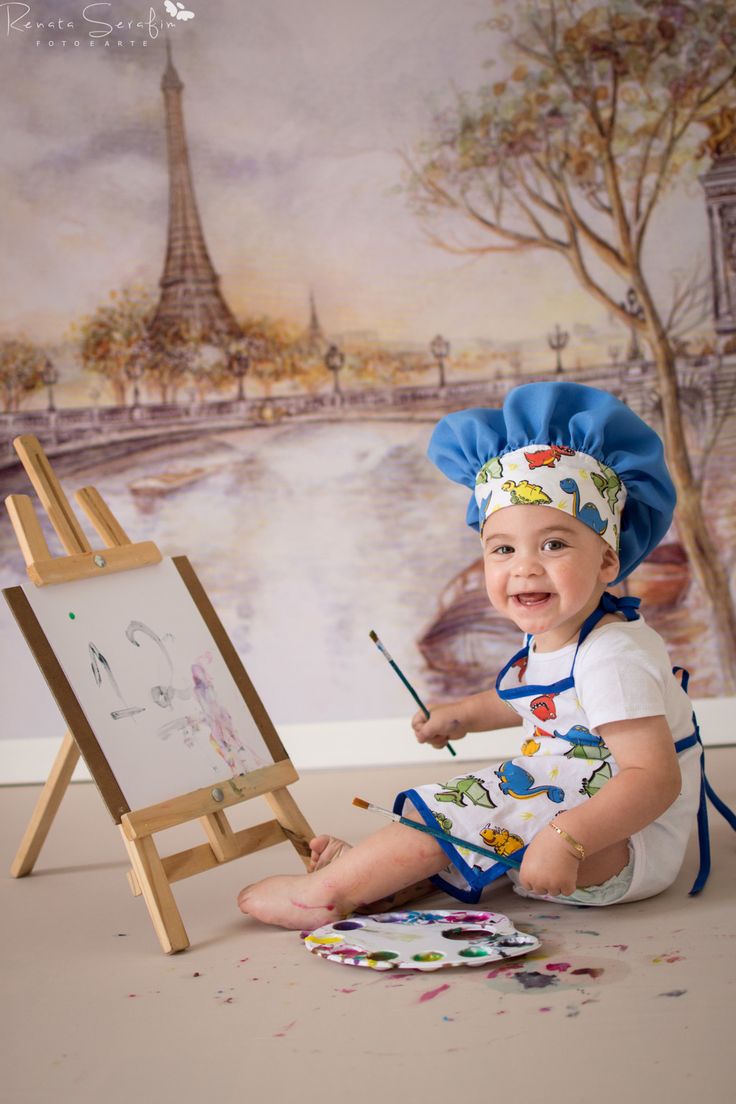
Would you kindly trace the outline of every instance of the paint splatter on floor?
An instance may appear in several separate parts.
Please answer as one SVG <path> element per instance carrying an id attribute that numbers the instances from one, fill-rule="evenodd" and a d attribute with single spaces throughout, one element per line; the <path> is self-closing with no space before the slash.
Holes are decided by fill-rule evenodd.
<path id="1" fill-rule="evenodd" d="M 554 972 L 564 972 L 570 969 L 570 963 L 562 962 L 558 963 L 548 963 L 546 966 L 546 970 Z"/>
<path id="2" fill-rule="evenodd" d="M 297 1021 L 293 1021 L 286 1025 L 285 1025 L 281 1031 L 274 1034 L 273 1037 L 276 1038 L 281 1038 L 285 1036 L 295 1025 Z"/>
<path id="3" fill-rule="evenodd" d="M 604 972 L 603 968 L 584 967 L 571 970 L 571 974 L 589 976 L 594 979 L 600 977 Z"/>
<path id="4" fill-rule="evenodd" d="M 515 981 L 522 985 L 525 990 L 534 989 L 541 989 L 557 985 L 558 980 L 556 976 L 543 974 L 537 971 L 521 971 L 511 976 Z"/>
<path id="5" fill-rule="evenodd" d="M 444 984 L 434 989 L 427 991 L 419 997 L 419 1004 L 435 998 L 441 993 L 449 989 L 450 988 L 449 984 Z"/>
<path id="6" fill-rule="evenodd" d="M 665 997 L 679 997 L 686 994 L 688 990 L 682 989 L 674 990 L 658 994 L 658 996 Z"/>

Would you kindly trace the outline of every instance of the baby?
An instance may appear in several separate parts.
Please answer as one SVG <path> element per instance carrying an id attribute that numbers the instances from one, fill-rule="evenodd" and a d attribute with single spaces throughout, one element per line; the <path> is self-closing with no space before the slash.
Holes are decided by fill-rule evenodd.
<path id="1" fill-rule="evenodd" d="M 471 733 L 524 724 L 525 734 L 519 757 L 440 784 L 427 785 L 398 794 L 394 808 L 405 816 L 522 861 L 519 870 L 395 822 L 352 847 L 327 835 L 313 839 L 311 873 L 269 878 L 242 890 L 237 901 L 242 911 L 265 922 L 296 929 L 315 928 L 427 880 L 464 902 L 475 902 L 489 883 L 508 873 L 520 895 L 599 906 L 649 897 L 670 886 L 679 872 L 701 795 L 699 736 L 687 695 L 672 671 L 663 641 L 637 613 L 638 599 L 613 597 L 605 588 L 627 576 L 661 540 L 669 528 L 676 499 L 658 436 L 625 405 L 606 392 L 572 383 L 538 383 L 514 388 L 501 410 L 474 409 L 447 415 L 434 430 L 428 455 L 448 477 L 474 489 L 466 520 L 480 531 L 487 593 L 493 608 L 524 632 L 524 646 L 503 667 L 494 688 L 413 716 L 412 724 L 418 741 L 440 748 Z M 707 855 L 704 859 L 695 892 L 707 877 Z"/>

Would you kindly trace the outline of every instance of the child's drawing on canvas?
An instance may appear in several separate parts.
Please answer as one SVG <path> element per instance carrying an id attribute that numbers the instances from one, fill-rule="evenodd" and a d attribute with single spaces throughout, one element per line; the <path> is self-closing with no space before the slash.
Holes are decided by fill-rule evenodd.
<path id="1" fill-rule="evenodd" d="M 68 583 L 62 588 L 25 586 L 26 595 L 51 645 L 127 800 L 135 807 L 152 804 L 264 766 L 273 761 L 257 725 L 209 631 L 172 562 L 166 561 L 155 566 L 95 579 Z M 131 610 L 141 614 L 131 618 Z"/>

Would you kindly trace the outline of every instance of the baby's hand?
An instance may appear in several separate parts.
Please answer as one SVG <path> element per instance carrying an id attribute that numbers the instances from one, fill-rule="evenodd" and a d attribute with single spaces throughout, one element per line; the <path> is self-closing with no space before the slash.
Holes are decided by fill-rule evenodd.
<path id="1" fill-rule="evenodd" d="M 430 706 L 430 718 L 428 719 L 423 711 L 419 711 L 412 717 L 411 724 L 419 743 L 427 743 L 438 749 L 446 747 L 448 743 L 462 738 L 467 734 L 467 730 L 457 716 L 457 707 L 453 703 L 446 705 Z"/>
<path id="2" fill-rule="evenodd" d="M 550 896 L 571 895 L 576 888 L 579 860 L 560 837 L 554 832 L 546 828 L 539 832 L 528 846 L 523 858 L 520 870 L 520 884 L 536 894 Z"/>

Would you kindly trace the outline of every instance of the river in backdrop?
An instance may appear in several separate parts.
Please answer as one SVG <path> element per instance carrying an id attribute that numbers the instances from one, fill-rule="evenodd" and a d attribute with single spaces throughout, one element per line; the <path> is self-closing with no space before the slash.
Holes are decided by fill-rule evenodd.
<path id="1" fill-rule="evenodd" d="M 439 598 L 449 582 L 479 557 L 479 538 L 464 523 L 469 491 L 446 480 L 424 456 L 434 418 L 426 420 L 307 422 L 230 432 L 139 452 L 120 459 L 84 468 L 84 461 L 61 481 L 70 500 L 76 488 L 95 485 L 133 541 L 154 540 L 164 555 L 188 555 L 273 720 L 277 724 L 410 716 L 417 707 L 368 637 L 374 629 L 424 700 L 480 688 L 476 677 L 472 686 L 429 670 L 417 642 L 437 614 Z M 707 622 L 692 586 L 693 600 L 685 603 L 671 628 L 680 648 L 700 659 L 699 695 L 718 693 Z M 25 569 L 10 524 L 0 526 L 0 579 L 6 587 L 25 580 Z M 488 641 L 488 684 L 492 685 L 498 665 L 519 645 L 518 631 L 497 622 Z M 149 477 L 188 475 L 189 484 L 150 496 L 135 494 L 131 488 Z M 5 619 L 0 624 L 0 645 L 15 645 Z M 22 471 L 12 490 L 32 493 Z M 130 610 L 131 616 L 149 622 L 147 610 Z M 47 538 L 60 553 L 61 549 L 46 524 Z M 89 529 L 94 547 L 100 541 Z"/>
<path id="2" fill-rule="evenodd" d="M 133 541 L 154 540 L 164 555 L 188 555 L 273 720 L 276 724 L 411 715 L 416 708 L 410 696 L 368 637 L 373 628 L 420 693 L 428 688 L 416 638 L 435 613 L 437 595 L 452 576 L 478 555 L 478 537 L 463 524 L 469 492 L 444 479 L 424 456 L 433 421 L 419 422 L 292 423 L 287 426 L 237 431 L 137 453 L 108 463 L 100 462 L 61 478 L 67 496 L 88 483 L 96 487 Z M 157 496 L 135 495 L 130 488 L 146 477 L 189 472 L 199 467 L 210 473 L 185 486 Z M 25 581 L 24 566 L 10 525 L 5 521 L 0 542 L 2 586 Z M 31 493 L 22 472 L 17 489 Z M 45 526 L 48 542 L 61 551 L 51 531 Z M 131 615 L 146 621 L 146 611 L 131 611 Z M 84 523 L 95 547 L 100 543 Z"/>

